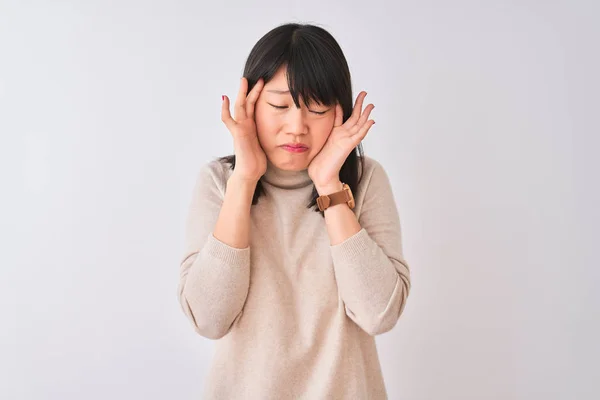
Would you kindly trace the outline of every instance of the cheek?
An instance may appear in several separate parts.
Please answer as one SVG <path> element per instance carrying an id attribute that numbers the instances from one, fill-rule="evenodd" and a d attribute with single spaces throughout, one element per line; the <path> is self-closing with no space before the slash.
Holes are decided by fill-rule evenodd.
<path id="1" fill-rule="evenodd" d="M 313 134 L 313 140 L 321 145 L 326 142 L 332 130 L 334 122 L 333 116 L 328 118 L 324 118 L 320 119 L 313 124 L 311 131 Z"/>
<path id="2" fill-rule="evenodd" d="M 257 134 L 260 141 L 263 146 L 267 146 L 273 139 L 277 131 L 276 122 L 268 112 L 264 108 L 257 104 L 255 111 L 255 121 L 257 129 Z"/>

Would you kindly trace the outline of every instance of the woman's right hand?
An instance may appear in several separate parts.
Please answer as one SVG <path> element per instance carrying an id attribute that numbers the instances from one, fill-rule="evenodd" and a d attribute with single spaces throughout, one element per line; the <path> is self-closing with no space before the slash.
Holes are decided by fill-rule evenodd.
<path id="1" fill-rule="evenodd" d="M 244 76 L 241 80 L 240 86 L 234 108 L 235 117 L 231 118 L 230 109 L 229 98 L 224 94 L 221 113 L 221 119 L 229 130 L 233 137 L 234 143 L 235 165 L 233 174 L 240 179 L 245 181 L 258 182 L 262 175 L 266 172 L 267 166 L 267 160 L 266 155 L 259 142 L 254 117 L 255 104 L 264 86 L 264 79 L 259 79 L 248 95 L 248 81 Z"/>

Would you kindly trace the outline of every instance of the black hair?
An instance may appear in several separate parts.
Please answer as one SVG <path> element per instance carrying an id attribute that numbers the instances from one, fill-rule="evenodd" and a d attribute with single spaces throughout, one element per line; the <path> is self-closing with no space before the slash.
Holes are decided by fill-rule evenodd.
<path id="1" fill-rule="evenodd" d="M 264 79 L 265 84 L 272 78 L 281 66 L 285 65 L 290 93 L 296 106 L 300 108 L 300 96 L 307 107 L 313 101 L 329 107 L 339 101 L 343 111 L 343 122 L 351 116 L 353 108 L 353 100 L 350 71 L 344 55 L 339 45 L 330 33 L 321 27 L 309 24 L 288 23 L 279 26 L 266 33 L 253 47 L 247 59 L 243 74 L 248 81 L 248 94 L 260 78 Z M 349 185 L 353 193 L 357 193 L 357 188 L 364 170 L 362 145 L 360 143 L 348 156 L 340 170 L 339 176 L 341 181 Z M 259 198 L 265 191 L 259 179 L 253 196 L 252 205 L 257 204 Z M 316 200 L 319 194 L 313 185 L 312 199 L 307 207 L 323 214 L 318 208 Z M 219 161 L 229 164 L 231 169 L 235 169 L 235 155 L 219 157 Z"/>

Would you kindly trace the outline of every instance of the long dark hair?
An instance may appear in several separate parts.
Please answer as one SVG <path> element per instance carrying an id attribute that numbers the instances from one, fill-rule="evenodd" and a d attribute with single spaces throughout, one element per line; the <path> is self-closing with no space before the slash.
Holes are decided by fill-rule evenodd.
<path id="1" fill-rule="evenodd" d="M 248 79 L 248 93 L 261 77 L 266 84 L 282 65 L 286 65 L 288 84 L 295 106 L 300 107 L 300 96 L 307 107 L 313 101 L 329 106 L 339 102 L 343 110 L 343 118 L 344 122 L 352 115 L 353 101 L 350 72 L 344 55 L 338 43 L 329 32 L 318 26 L 307 24 L 290 23 L 276 27 L 263 36 L 254 46 L 247 59 L 243 74 Z M 355 194 L 364 169 L 362 144 L 359 144 L 349 155 L 340 170 L 340 181 L 348 184 Z M 323 214 L 319 209 L 316 200 L 319 194 L 313 185 L 312 198 L 307 207 Z M 265 193 L 261 180 L 258 181 L 253 197 L 252 204 L 257 204 L 259 197 Z M 235 169 L 235 155 L 219 157 L 219 161 L 229 164 L 231 169 Z"/>

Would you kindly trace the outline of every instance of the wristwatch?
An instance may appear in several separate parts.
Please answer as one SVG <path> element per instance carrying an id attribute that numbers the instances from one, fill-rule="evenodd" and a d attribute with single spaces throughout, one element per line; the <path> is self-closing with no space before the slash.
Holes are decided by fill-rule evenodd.
<path id="1" fill-rule="evenodd" d="M 344 188 L 340 191 L 327 195 L 322 195 L 317 198 L 317 204 L 320 210 L 323 211 L 328 208 L 334 205 L 345 203 L 352 209 L 355 207 L 355 203 L 353 194 L 348 184 L 342 183 Z"/>

